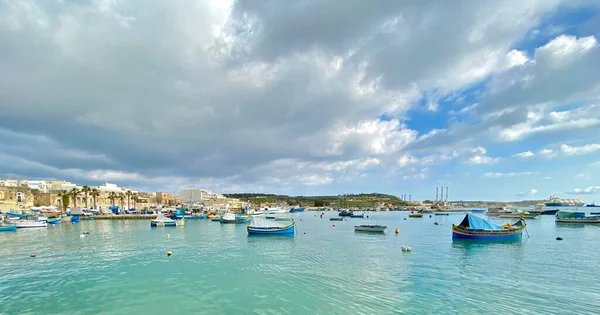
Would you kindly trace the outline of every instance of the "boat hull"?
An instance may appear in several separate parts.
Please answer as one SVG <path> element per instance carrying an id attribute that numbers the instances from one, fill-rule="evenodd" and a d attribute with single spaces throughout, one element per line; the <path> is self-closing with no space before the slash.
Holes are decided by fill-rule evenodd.
<path id="1" fill-rule="evenodd" d="M 250 216 L 246 217 L 237 219 L 239 218 L 237 218 L 232 220 L 226 219 L 221 218 L 220 221 L 221 223 L 226 224 L 241 224 L 250 222 Z"/>
<path id="2" fill-rule="evenodd" d="M 503 218 L 520 218 L 533 219 L 537 217 L 539 215 L 537 214 L 502 214 L 498 217 Z"/>
<path id="3" fill-rule="evenodd" d="M 595 218 L 597 217 L 592 218 L 588 217 L 580 218 L 560 218 L 556 217 L 556 223 L 576 223 L 595 224 L 600 224 L 600 217 Z"/>
<path id="4" fill-rule="evenodd" d="M 157 222 L 151 221 L 151 227 L 173 227 L 177 226 L 176 222 Z"/>
<path id="5" fill-rule="evenodd" d="M 248 234 L 261 235 L 288 235 L 292 234 L 293 235 L 295 231 L 295 225 L 296 224 L 292 223 L 289 225 L 284 227 L 278 228 L 280 227 L 274 228 L 276 227 L 257 227 L 247 226 L 247 230 Z"/>
<path id="6" fill-rule="evenodd" d="M 18 228 L 43 228 L 47 227 L 47 223 L 45 222 L 18 222 L 14 225 Z"/>
<path id="7" fill-rule="evenodd" d="M 364 218 L 364 214 L 362 215 L 351 215 L 350 218 Z"/>
<path id="8" fill-rule="evenodd" d="M 331 221 L 342 221 L 345 219 L 342 217 L 332 217 L 328 219 Z"/>
<path id="9" fill-rule="evenodd" d="M 542 210 L 541 213 L 543 215 L 556 215 L 558 213 L 559 209 L 555 209 L 553 210 Z"/>
<path id="10" fill-rule="evenodd" d="M 4 226 L 0 226 L 0 232 L 9 232 L 16 231 L 17 229 L 16 225 L 6 225 Z"/>
<path id="11" fill-rule="evenodd" d="M 409 214 L 408 216 L 411 218 L 422 218 L 423 216 L 423 214 Z"/>
<path id="12" fill-rule="evenodd" d="M 60 218 L 56 219 L 51 219 L 47 220 L 47 223 L 50 224 L 58 224 L 62 222 L 62 219 Z"/>
<path id="13" fill-rule="evenodd" d="M 183 217 L 187 220 L 192 220 L 207 219 L 208 217 L 209 216 L 205 214 L 203 215 L 186 215 Z"/>
<path id="14" fill-rule="evenodd" d="M 385 226 L 355 226 L 355 232 L 365 232 L 380 233 L 384 233 L 387 227 Z"/>
<path id="15" fill-rule="evenodd" d="M 453 228 L 452 239 L 455 240 L 466 240 L 489 241 L 503 241 L 501 242 L 510 241 L 521 241 L 523 229 L 506 230 L 492 231 L 486 231 L 480 230 L 476 231 L 470 230 L 464 230 Z"/>
<path id="16" fill-rule="evenodd" d="M 290 213 L 294 213 L 303 212 L 305 211 L 305 208 L 301 207 L 299 208 L 293 208 L 289 210 Z"/>

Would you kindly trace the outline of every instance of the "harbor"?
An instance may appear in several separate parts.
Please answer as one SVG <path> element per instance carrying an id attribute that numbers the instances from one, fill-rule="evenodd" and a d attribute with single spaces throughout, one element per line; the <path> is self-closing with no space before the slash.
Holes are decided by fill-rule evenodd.
<path id="1" fill-rule="evenodd" d="M 3 313 L 121 313 L 124 309 L 132 313 L 157 313 L 240 314 L 258 312 L 277 313 L 281 308 L 292 314 L 389 314 L 400 310 L 406 314 L 439 313 L 493 313 L 499 309 L 511 314 L 526 310 L 537 314 L 550 313 L 567 305 L 570 313 L 593 314 L 597 309 L 596 302 L 600 296 L 593 278 L 600 252 L 600 229 L 593 225 L 575 224 L 556 224 L 552 215 L 526 221 L 528 233 L 521 242 L 491 243 L 452 241 L 451 227 L 464 219 L 464 213 L 408 219 L 408 211 L 368 212 L 369 218 L 349 218 L 338 223 L 327 219 L 339 216 L 337 211 L 327 211 L 322 217 L 316 211 L 292 214 L 298 226 L 294 236 L 250 236 L 246 230 L 247 224 L 222 224 L 208 220 L 190 220 L 182 227 L 151 228 L 148 220 L 84 220 L 76 224 L 61 224 L 42 229 L 29 229 L 0 234 L 2 241 L 0 267 L 13 280 L 1 282 L 5 293 L 2 298 Z M 355 233 L 355 225 L 379 224 L 389 227 L 385 233 Z M 517 220 L 493 218 L 491 222 L 502 224 Z M 576 272 L 565 272 L 565 268 L 577 264 Z M 56 296 L 69 296 L 57 301 Z M 539 289 L 543 278 L 544 290 Z"/>

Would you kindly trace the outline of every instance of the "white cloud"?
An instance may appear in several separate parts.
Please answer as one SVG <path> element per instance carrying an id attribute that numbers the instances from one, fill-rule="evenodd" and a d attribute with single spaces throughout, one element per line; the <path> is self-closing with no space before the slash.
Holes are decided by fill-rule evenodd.
<path id="1" fill-rule="evenodd" d="M 509 172 L 505 173 L 499 172 L 487 172 L 483 174 L 484 177 L 491 178 L 504 178 L 508 177 L 525 176 L 533 175 L 535 173 L 531 172 Z"/>
<path id="2" fill-rule="evenodd" d="M 556 157 L 557 153 L 550 149 L 543 149 L 538 152 L 538 155 L 546 159 L 551 159 L 555 157 Z"/>
<path id="3" fill-rule="evenodd" d="M 600 186 L 589 186 L 589 187 L 581 189 L 582 188 L 575 188 L 572 192 L 568 192 L 568 194 L 580 195 L 593 194 L 599 194 L 600 192 Z"/>
<path id="4" fill-rule="evenodd" d="M 551 176 L 547 176 L 542 178 L 544 180 L 552 180 L 555 178 Z"/>
<path id="5" fill-rule="evenodd" d="M 534 189 L 530 189 L 529 191 L 525 192 L 521 192 L 517 194 L 517 196 L 522 197 L 529 196 L 533 196 L 537 194 L 538 192 L 538 190 Z"/>
<path id="6" fill-rule="evenodd" d="M 525 151 L 525 152 L 518 153 L 513 155 L 513 157 L 526 158 L 533 157 L 535 154 L 533 152 L 529 151 Z"/>
<path id="7" fill-rule="evenodd" d="M 499 158 L 493 158 L 486 155 L 487 151 L 486 149 L 480 146 L 472 150 L 471 152 L 473 155 L 468 158 L 465 162 L 469 164 L 481 165 L 482 164 L 490 164 L 499 161 Z"/>
<path id="8" fill-rule="evenodd" d="M 600 144 L 595 143 L 593 144 L 589 144 L 582 146 L 579 147 L 571 146 L 565 144 L 561 145 L 560 149 L 561 149 L 562 153 L 566 155 L 583 155 L 592 153 L 600 150 Z"/>

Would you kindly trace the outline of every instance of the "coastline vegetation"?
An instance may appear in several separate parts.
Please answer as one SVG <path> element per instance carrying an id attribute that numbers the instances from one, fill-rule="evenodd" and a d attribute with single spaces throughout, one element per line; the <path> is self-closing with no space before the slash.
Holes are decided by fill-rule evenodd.
<path id="1" fill-rule="evenodd" d="M 401 206 L 407 204 L 399 198 L 391 195 L 376 193 L 348 194 L 329 196 L 295 196 L 255 193 L 224 194 L 229 198 L 235 198 L 249 202 L 254 205 L 280 203 L 286 203 L 290 205 L 298 205 L 306 207 L 355 207 L 366 208 L 373 207 L 377 205 L 394 206 Z"/>

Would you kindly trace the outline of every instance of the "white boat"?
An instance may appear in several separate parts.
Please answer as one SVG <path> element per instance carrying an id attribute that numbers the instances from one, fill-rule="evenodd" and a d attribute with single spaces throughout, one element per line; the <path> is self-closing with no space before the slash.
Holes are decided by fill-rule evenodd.
<path id="1" fill-rule="evenodd" d="M 387 227 L 386 226 L 378 225 L 359 225 L 355 226 L 355 231 L 358 232 L 380 232 L 378 233 L 384 232 Z"/>
<path id="2" fill-rule="evenodd" d="M 19 220 L 14 222 L 17 228 L 42 228 L 47 227 L 47 222 L 45 221 L 40 222 L 28 220 Z"/>
<path id="3" fill-rule="evenodd" d="M 276 216 L 289 213 L 289 210 L 287 209 L 283 209 L 279 207 L 266 207 L 268 208 L 264 208 L 263 211 L 264 214 L 267 219 L 274 219 Z"/>

